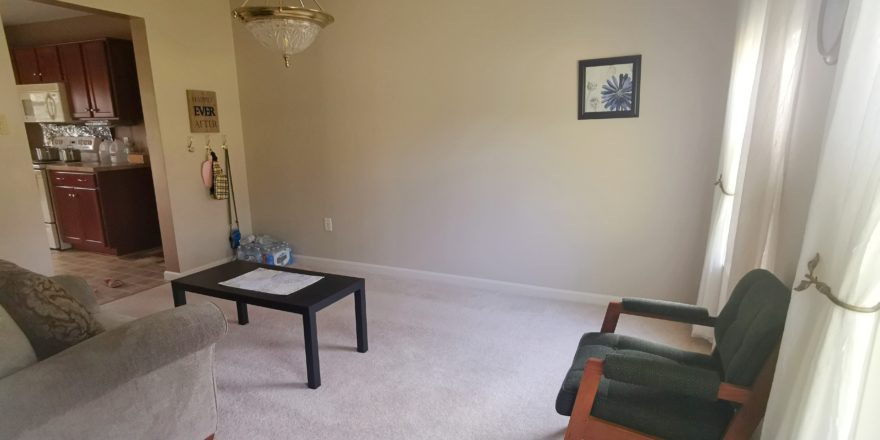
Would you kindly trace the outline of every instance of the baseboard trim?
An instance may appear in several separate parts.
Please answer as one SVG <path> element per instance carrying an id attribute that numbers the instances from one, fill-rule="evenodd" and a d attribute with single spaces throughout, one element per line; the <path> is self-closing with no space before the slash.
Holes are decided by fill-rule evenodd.
<path id="1" fill-rule="evenodd" d="M 318 271 L 345 273 L 355 272 L 360 274 L 386 276 L 404 279 L 443 283 L 460 287 L 464 289 L 488 291 L 493 293 L 510 294 L 524 296 L 600 305 L 606 305 L 612 301 L 619 301 L 618 297 L 608 295 L 524 284 L 458 275 L 357 262 L 302 255 L 296 255 L 294 266 L 307 266 Z"/>
<path id="2" fill-rule="evenodd" d="M 178 278 L 192 274 L 213 267 L 220 265 L 233 260 L 233 257 L 227 257 L 201 266 L 184 271 L 180 272 L 164 271 L 164 279 L 167 281 L 172 281 Z"/>

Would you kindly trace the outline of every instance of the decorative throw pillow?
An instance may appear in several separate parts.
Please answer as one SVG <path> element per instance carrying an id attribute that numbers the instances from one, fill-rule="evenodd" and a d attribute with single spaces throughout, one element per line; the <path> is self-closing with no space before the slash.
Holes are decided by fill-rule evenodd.
<path id="1" fill-rule="evenodd" d="M 42 360 L 95 335 L 103 331 L 103 327 L 93 318 L 84 305 L 68 293 L 59 285 L 47 277 L 28 271 L 8 262 L 0 260 L 0 303 L 25 334 L 33 347 L 38 359 Z"/>

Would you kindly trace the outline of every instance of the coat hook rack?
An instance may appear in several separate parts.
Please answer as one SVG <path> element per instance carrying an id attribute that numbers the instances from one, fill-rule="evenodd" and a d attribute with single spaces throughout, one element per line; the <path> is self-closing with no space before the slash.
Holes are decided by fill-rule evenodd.
<path id="1" fill-rule="evenodd" d="M 191 153 L 195 151 L 192 145 L 193 144 L 193 140 L 192 136 L 188 136 L 187 149 L 187 151 Z"/>

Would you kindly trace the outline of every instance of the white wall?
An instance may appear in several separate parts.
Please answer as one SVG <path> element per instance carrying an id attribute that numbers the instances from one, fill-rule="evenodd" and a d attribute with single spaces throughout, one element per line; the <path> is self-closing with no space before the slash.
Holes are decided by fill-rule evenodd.
<path id="1" fill-rule="evenodd" d="M 263 48 L 240 26 L 234 30 L 255 229 L 287 239 L 306 255 L 425 270 L 610 295 L 629 295 L 695 301 L 705 245 L 731 60 L 736 4 L 728 0 L 635 0 L 605 1 L 559 0 L 547 5 L 524 0 L 432 1 L 375 0 L 367 2 L 330 0 L 321 3 L 338 18 L 311 49 L 294 59 L 293 69 L 283 69 L 280 56 Z M 577 60 L 631 54 L 643 54 L 641 117 L 633 119 L 577 121 Z M 335 231 L 323 232 L 322 217 L 333 217 Z"/>

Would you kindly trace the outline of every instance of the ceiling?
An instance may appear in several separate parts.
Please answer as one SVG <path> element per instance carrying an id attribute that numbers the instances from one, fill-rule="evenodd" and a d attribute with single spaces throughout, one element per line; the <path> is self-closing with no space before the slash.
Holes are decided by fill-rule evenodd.
<path id="1" fill-rule="evenodd" d="M 90 14 L 86 12 L 24 0 L 0 0 L 0 14 L 4 26 L 50 21 L 81 16 Z"/>

